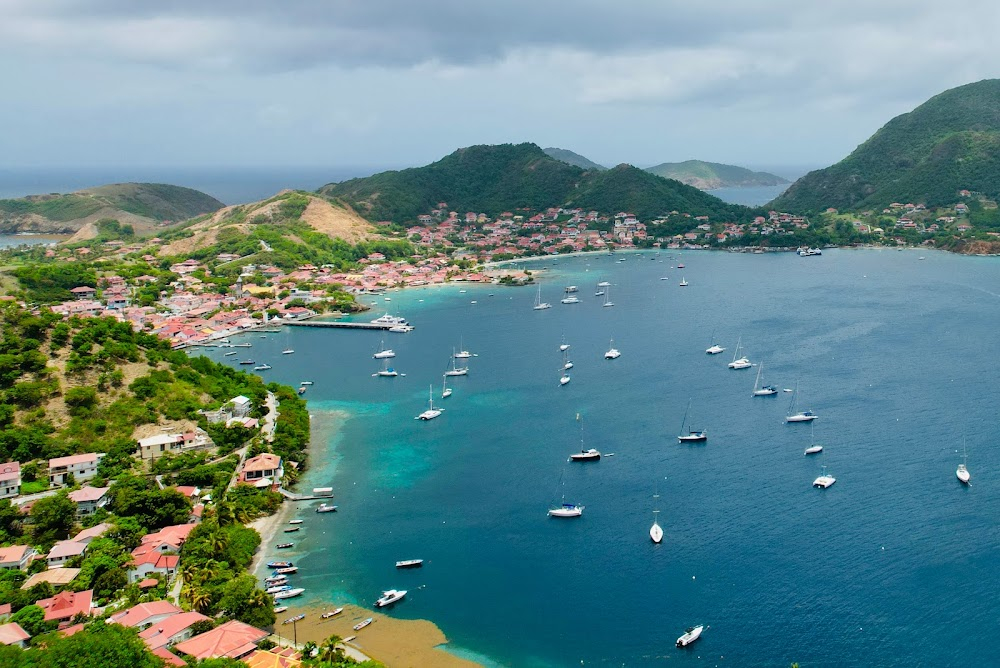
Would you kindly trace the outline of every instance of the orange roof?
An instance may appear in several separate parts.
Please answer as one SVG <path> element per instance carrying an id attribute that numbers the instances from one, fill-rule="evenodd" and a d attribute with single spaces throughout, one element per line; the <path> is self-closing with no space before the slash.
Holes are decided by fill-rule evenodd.
<path id="1" fill-rule="evenodd" d="M 174 666 L 183 667 L 187 666 L 186 662 L 175 655 L 165 648 L 152 649 L 152 653 L 163 659 L 166 664 Z"/>
<path id="2" fill-rule="evenodd" d="M 297 668 L 301 665 L 300 654 L 289 648 L 280 649 L 276 648 L 273 650 L 258 650 L 241 660 L 250 668 Z"/>
<path id="3" fill-rule="evenodd" d="M 280 456 L 270 453 L 262 453 L 246 461 L 243 467 L 243 472 L 252 471 L 262 471 L 271 470 L 279 468 L 281 460 Z"/>
<path id="4" fill-rule="evenodd" d="M 188 611 L 175 614 L 153 624 L 139 634 L 149 647 L 153 649 L 166 646 L 170 641 L 172 637 L 182 632 L 196 622 L 209 619 L 208 617 L 195 611 Z"/>
<path id="5" fill-rule="evenodd" d="M 190 655 L 198 659 L 225 657 L 232 658 L 239 658 L 248 654 L 256 648 L 256 644 L 268 636 L 268 632 L 256 628 L 236 620 L 232 620 L 209 631 L 174 646 L 177 651 Z"/>

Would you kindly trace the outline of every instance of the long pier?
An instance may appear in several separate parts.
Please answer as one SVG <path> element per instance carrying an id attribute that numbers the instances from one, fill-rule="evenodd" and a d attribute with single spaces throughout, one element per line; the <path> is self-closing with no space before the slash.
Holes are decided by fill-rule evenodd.
<path id="1" fill-rule="evenodd" d="M 321 321 L 302 321 L 298 322 L 289 322 L 283 323 L 287 326 L 304 327 L 336 328 L 353 329 L 387 330 L 396 325 L 387 323 L 355 322 Z"/>

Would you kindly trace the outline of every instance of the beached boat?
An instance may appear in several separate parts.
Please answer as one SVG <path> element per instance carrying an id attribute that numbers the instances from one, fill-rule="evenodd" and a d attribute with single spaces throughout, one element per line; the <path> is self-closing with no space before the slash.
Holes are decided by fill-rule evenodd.
<path id="1" fill-rule="evenodd" d="M 395 357 L 395 353 L 392 349 L 386 348 L 383 339 L 380 344 L 379 350 L 374 353 L 373 356 L 374 359 L 384 359 L 391 358 Z"/>
<path id="2" fill-rule="evenodd" d="M 796 411 L 796 405 L 798 390 L 798 384 L 797 382 L 791 398 L 786 417 L 786 423 L 805 422 L 811 422 L 819 417 L 810 410 L 802 411 Z"/>
<path id="3" fill-rule="evenodd" d="M 371 624 L 375 620 L 372 618 L 367 618 L 352 627 L 355 632 L 359 631 Z"/>
<path id="4" fill-rule="evenodd" d="M 440 416 L 444 410 L 434 408 L 433 403 L 433 387 L 429 385 L 429 401 L 428 408 L 417 416 L 415 419 L 423 421 L 428 421 Z"/>
<path id="5" fill-rule="evenodd" d="M 382 596 L 375 602 L 376 607 L 380 608 L 390 606 L 401 600 L 406 596 L 407 592 L 406 590 L 396 590 L 392 589 L 383 592 Z"/>
<path id="6" fill-rule="evenodd" d="M 303 588 L 294 588 L 288 590 L 279 592 L 273 595 L 274 600 L 282 600 L 299 596 L 306 590 Z"/>
<path id="7" fill-rule="evenodd" d="M 688 430 L 686 434 L 684 431 L 691 404 L 690 399 L 688 406 L 685 412 L 679 436 L 677 437 L 679 443 L 684 443 L 703 442 L 707 441 L 707 432 L 703 429 L 695 429 L 688 426 Z"/>
<path id="8" fill-rule="evenodd" d="M 609 350 L 605 353 L 604 358 L 607 359 L 617 359 L 622 354 L 613 346 L 613 337 L 610 342 Z"/>
<path id="9" fill-rule="evenodd" d="M 286 568 L 291 567 L 294 565 L 292 561 L 271 561 L 266 564 L 267 568 L 278 569 Z"/>
<path id="10" fill-rule="evenodd" d="M 698 625 L 687 629 L 684 634 L 677 639 L 676 646 L 680 648 L 686 647 L 698 640 L 704 630 L 704 625 Z"/>
<path id="11" fill-rule="evenodd" d="M 534 310 L 542 310 L 551 308 L 553 306 L 549 303 L 541 301 L 541 286 L 539 282 L 533 309 Z"/>
<path id="12" fill-rule="evenodd" d="M 342 613 L 344 609 L 343 607 L 339 607 L 334 610 L 326 612 L 321 615 L 321 619 L 328 619 Z"/>
<path id="13" fill-rule="evenodd" d="M 772 385 L 760 385 L 761 375 L 762 377 L 763 362 L 761 362 L 758 367 L 758 372 L 755 381 L 754 388 L 752 394 L 753 397 L 764 396 L 775 396 L 778 392 L 777 388 Z"/>
<path id="14" fill-rule="evenodd" d="M 298 567 L 289 565 L 291 566 L 276 568 L 273 572 L 277 575 L 288 575 L 292 574 L 297 573 Z"/>
<path id="15" fill-rule="evenodd" d="M 282 621 L 282 625 L 292 624 L 305 618 L 306 615 L 303 613 L 298 615 L 297 615 Z"/>
<path id="16" fill-rule="evenodd" d="M 287 542 L 285 543 L 280 543 L 276 545 L 276 549 L 288 549 L 293 547 L 295 543 Z"/>
<path id="17" fill-rule="evenodd" d="M 281 605 L 283 606 L 278 606 L 272 609 L 275 614 L 279 614 L 287 611 L 288 610 L 288 606 Z"/>
<path id="18" fill-rule="evenodd" d="M 337 510 L 337 505 L 329 505 L 325 503 L 321 503 L 315 510 L 316 513 L 325 513 L 332 512 Z"/>
<path id="19" fill-rule="evenodd" d="M 412 559 L 408 560 L 403 560 L 395 562 L 395 567 L 398 569 L 402 569 L 417 568 L 422 566 L 424 561 L 423 559 Z"/>

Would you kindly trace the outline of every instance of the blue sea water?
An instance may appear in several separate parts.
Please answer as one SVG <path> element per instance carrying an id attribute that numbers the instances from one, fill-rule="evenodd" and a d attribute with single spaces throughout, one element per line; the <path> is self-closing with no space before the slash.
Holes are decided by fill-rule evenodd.
<path id="1" fill-rule="evenodd" d="M 304 523 L 294 549 L 279 552 L 302 567 L 295 584 L 307 587 L 309 601 L 372 603 L 385 588 L 406 588 L 411 594 L 389 614 L 435 621 L 454 644 L 505 666 L 782 666 L 922 666 L 993 664 L 1000 599 L 997 499 L 1000 494 L 996 382 L 1000 358 L 991 353 L 1000 307 L 1000 260 L 920 251 L 830 250 L 821 255 L 645 252 L 542 260 L 543 297 L 555 307 L 533 312 L 534 288 L 462 286 L 393 292 L 365 320 L 387 307 L 417 325 L 412 334 L 384 334 L 402 378 L 373 378 L 380 332 L 296 328 L 253 341 L 252 357 L 275 366 L 265 377 L 290 384 L 314 380 L 306 395 L 314 421 L 314 455 L 301 487 L 333 485 L 340 511 L 321 516 L 302 508 Z M 820 414 L 814 425 L 783 423 L 790 396 L 750 398 L 756 370 L 727 370 L 739 336 L 751 361 L 765 363 L 764 379 L 783 388 L 799 387 L 799 406 Z M 456 393 L 439 402 L 442 376 L 453 348 L 461 344 L 475 354 L 468 377 L 449 379 Z M 708 444 L 684 447 L 675 441 L 689 400 L 691 424 L 708 429 Z M 582 519 L 550 520 L 545 511 L 563 496 L 586 505 Z M 674 639 L 695 622 L 710 626 L 693 648 L 675 650 Z M 571 384 L 560 388 L 560 342 L 565 334 L 574 364 Z M 607 454 L 598 464 L 572 464 L 566 458 L 580 447 L 582 442 Z M 429 384 L 445 413 L 427 424 L 412 419 L 426 407 Z M 658 490 L 663 544 L 649 541 L 654 489 Z M 954 475 L 966 443 L 973 486 L 962 487 Z M 599 280 L 610 280 L 614 308 L 602 308 L 593 288 Z M 560 305 L 562 285 L 580 285 L 581 305 Z M 838 482 L 826 491 L 810 486 L 824 464 Z M 423 569 L 399 572 L 394 561 L 425 558 Z M 713 335 L 728 351 L 715 357 L 704 354 Z M 826 446 L 816 457 L 802 455 L 813 438 Z M 602 359 L 612 337 L 621 359 Z M 290 341 L 296 355 L 279 355 Z"/>

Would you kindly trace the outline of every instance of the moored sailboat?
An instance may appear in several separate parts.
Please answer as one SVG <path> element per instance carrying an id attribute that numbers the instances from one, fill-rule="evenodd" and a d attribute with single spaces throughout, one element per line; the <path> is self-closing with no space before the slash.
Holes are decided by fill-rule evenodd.
<path id="1" fill-rule="evenodd" d="M 663 531 L 658 523 L 657 518 L 659 511 L 657 502 L 655 500 L 659 498 L 658 493 L 654 493 L 654 508 L 653 512 L 654 518 L 653 523 L 650 529 L 649 534 L 652 541 L 657 544 L 661 543 L 663 536 Z"/>
<path id="2" fill-rule="evenodd" d="M 758 372 L 755 381 L 754 388 L 752 394 L 753 397 L 764 396 L 772 396 L 776 395 L 778 391 L 776 387 L 772 385 L 765 385 L 761 386 L 760 382 L 764 365 L 762 361 L 758 367 Z"/>
<path id="3" fill-rule="evenodd" d="M 798 390 L 798 383 L 796 383 L 791 399 L 786 417 L 786 423 L 803 422 L 810 422 L 819 416 L 810 410 L 800 411 L 796 411 L 796 406 Z"/>
<path id="4" fill-rule="evenodd" d="M 683 418 L 680 433 L 677 438 L 679 443 L 684 443 L 703 442 L 707 441 L 707 432 L 703 429 L 700 430 L 689 427 L 687 433 L 684 431 L 691 404 L 690 399 L 688 406 Z"/>
<path id="5" fill-rule="evenodd" d="M 741 336 L 738 341 L 734 355 L 733 361 L 728 364 L 728 368 L 737 370 L 741 369 L 750 368 L 752 364 L 745 355 L 740 356 L 741 348 Z"/>
<path id="6" fill-rule="evenodd" d="M 539 282 L 538 286 L 534 305 L 532 310 L 542 310 L 551 308 L 553 306 L 549 303 L 541 301 L 541 286 Z"/>
<path id="7" fill-rule="evenodd" d="M 433 419 L 441 415 L 444 409 L 436 409 L 433 405 L 433 387 L 429 385 L 429 400 L 428 409 L 419 414 L 415 419 L 426 421 Z"/>

